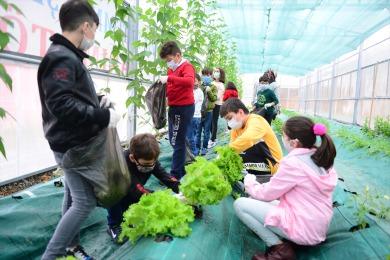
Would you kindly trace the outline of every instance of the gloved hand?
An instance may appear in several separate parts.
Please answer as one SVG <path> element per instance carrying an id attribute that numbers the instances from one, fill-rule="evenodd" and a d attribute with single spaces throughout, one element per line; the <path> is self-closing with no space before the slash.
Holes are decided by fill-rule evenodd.
<path id="1" fill-rule="evenodd" d="M 100 103 L 100 107 L 103 108 L 109 108 L 111 104 L 111 100 L 105 95 L 103 96 L 102 97 Z"/>
<path id="2" fill-rule="evenodd" d="M 110 113 L 110 118 L 109 122 L 108 127 L 116 127 L 116 126 L 120 119 L 120 115 L 117 113 L 116 113 L 114 109 L 111 108 L 109 109 Z"/>
<path id="3" fill-rule="evenodd" d="M 177 198 L 184 203 L 188 202 L 187 201 L 184 195 L 180 192 L 177 194 L 172 195 Z"/>
<path id="4" fill-rule="evenodd" d="M 246 186 L 253 184 L 255 181 L 256 183 L 256 176 L 252 174 L 247 174 L 246 176 L 245 174 L 244 181 L 244 185 L 246 189 Z"/>
<path id="5" fill-rule="evenodd" d="M 265 109 L 269 109 L 268 108 L 273 106 L 275 104 L 271 103 L 266 103 L 264 106 Z"/>
<path id="6" fill-rule="evenodd" d="M 160 76 L 159 80 L 162 84 L 166 84 L 168 79 L 168 76 Z"/>

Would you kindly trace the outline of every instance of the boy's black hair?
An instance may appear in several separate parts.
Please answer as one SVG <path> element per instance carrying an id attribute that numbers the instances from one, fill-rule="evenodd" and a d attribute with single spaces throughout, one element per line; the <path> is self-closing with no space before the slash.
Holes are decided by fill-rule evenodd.
<path id="1" fill-rule="evenodd" d="M 75 31 L 79 26 L 85 22 L 87 22 L 91 24 L 95 23 L 98 27 L 99 23 L 99 18 L 97 14 L 90 4 L 89 4 L 87 0 L 69 0 L 63 4 L 60 9 L 59 16 L 60 24 L 62 31 Z"/>
<path id="2" fill-rule="evenodd" d="M 263 74 L 259 79 L 259 83 L 262 82 L 267 82 L 268 83 L 269 82 L 269 78 L 267 72 Z"/>
<path id="3" fill-rule="evenodd" d="M 227 83 L 227 85 L 226 89 L 237 90 L 237 89 L 234 83 L 230 81 Z"/>
<path id="4" fill-rule="evenodd" d="M 137 160 L 139 159 L 150 160 L 157 160 L 159 156 L 160 152 L 160 149 L 159 144 L 155 137 L 151 134 L 144 133 L 146 134 L 140 134 L 136 135 L 132 138 L 130 142 L 130 146 L 129 150 L 131 155 L 132 154 Z"/>
<path id="5" fill-rule="evenodd" d="M 211 76 L 212 74 L 212 70 L 208 68 L 206 68 L 202 69 L 202 72 L 201 72 L 203 76 Z"/>
<path id="6" fill-rule="evenodd" d="M 229 113 L 231 112 L 236 113 L 240 110 L 238 109 L 242 109 L 245 114 L 249 114 L 249 110 L 248 109 L 243 103 L 240 99 L 236 98 L 230 98 L 224 102 L 220 109 L 220 116 L 223 118 Z"/>
<path id="7" fill-rule="evenodd" d="M 176 55 L 177 53 L 181 54 L 181 50 L 180 49 L 175 41 L 167 41 L 162 47 L 159 54 L 161 59 L 163 59 L 167 57 L 169 55 Z"/>

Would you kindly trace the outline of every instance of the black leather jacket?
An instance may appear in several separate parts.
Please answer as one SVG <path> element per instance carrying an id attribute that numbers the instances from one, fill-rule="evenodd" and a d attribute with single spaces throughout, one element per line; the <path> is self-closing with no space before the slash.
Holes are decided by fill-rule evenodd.
<path id="1" fill-rule="evenodd" d="M 38 70 L 38 84 L 42 109 L 43 127 L 46 139 L 47 139 L 52 150 L 58 152 L 64 153 L 69 149 L 80 144 L 97 135 L 99 131 L 108 126 L 110 114 L 108 109 L 99 108 L 99 99 L 96 93 L 93 82 L 88 70 L 83 63 L 83 59 L 89 57 L 86 53 L 76 48 L 73 44 L 60 34 L 55 34 L 49 39 L 53 42 L 48 50 L 41 63 Z"/>

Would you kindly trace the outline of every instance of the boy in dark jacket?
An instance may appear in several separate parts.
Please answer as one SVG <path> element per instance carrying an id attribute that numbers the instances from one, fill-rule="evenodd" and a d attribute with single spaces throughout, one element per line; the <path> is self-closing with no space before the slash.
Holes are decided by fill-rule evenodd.
<path id="1" fill-rule="evenodd" d="M 83 64 L 83 59 L 90 57 L 85 52 L 93 45 L 96 31 L 99 24 L 99 19 L 96 13 L 86 0 L 69 0 L 60 7 L 59 18 L 62 34 L 55 34 L 49 38 L 52 43 L 39 66 L 37 78 L 42 109 L 42 118 L 44 132 L 57 163 L 63 169 L 65 178 L 64 185 L 64 199 L 61 218 L 51 239 L 42 257 L 43 260 L 51 260 L 67 255 L 72 255 L 84 259 L 92 259 L 79 244 L 79 235 L 80 226 L 97 204 L 96 198 L 92 186 L 83 175 L 90 175 L 99 174 L 90 161 L 86 161 L 76 169 L 70 166 L 73 162 L 68 159 L 66 166 L 63 162 L 66 152 L 72 148 L 81 146 L 88 140 L 98 135 L 101 130 L 109 126 L 114 128 L 121 117 L 110 107 L 110 101 L 106 97 L 98 99 L 89 71 Z"/>
<path id="2" fill-rule="evenodd" d="M 140 134 L 135 136 L 131 140 L 129 150 L 124 151 L 124 154 L 131 177 L 131 186 L 126 196 L 119 202 L 108 210 L 108 233 L 116 243 L 119 243 L 118 239 L 121 232 L 121 225 L 123 218 L 123 213 L 128 209 L 130 205 L 138 202 L 143 194 L 152 192 L 144 187 L 145 183 L 147 182 L 151 175 L 153 175 L 169 188 L 173 190 L 175 193 L 179 193 L 179 181 L 174 177 L 169 175 L 162 167 L 158 159 L 160 152 L 159 144 L 154 136 L 150 134 Z"/>
<path id="3" fill-rule="evenodd" d="M 262 88 L 257 92 L 257 100 L 255 104 L 255 113 L 265 118 L 270 125 L 271 125 L 273 119 L 275 119 L 277 112 L 275 107 L 279 104 L 279 101 L 276 95 L 274 90 L 271 88 L 269 84 L 267 86 L 268 80 L 267 82 L 268 78 L 266 76 L 262 76 L 259 81 L 261 85 L 266 86 Z"/>

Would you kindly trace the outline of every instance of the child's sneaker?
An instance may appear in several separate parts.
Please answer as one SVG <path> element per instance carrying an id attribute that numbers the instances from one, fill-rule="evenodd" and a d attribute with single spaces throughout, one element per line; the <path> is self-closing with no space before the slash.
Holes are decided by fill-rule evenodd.
<path id="1" fill-rule="evenodd" d="M 201 156 L 205 156 L 207 154 L 208 150 L 206 148 L 202 148 L 201 152 Z"/>
<path id="2" fill-rule="evenodd" d="M 209 139 L 208 148 L 209 149 L 210 149 L 216 146 L 217 142 L 217 140 L 214 141 L 214 142 L 210 140 Z"/>
<path id="3" fill-rule="evenodd" d="M 117 226 L 109 227 L 108 226 L 107 232 L 115 243 L 120 244 L 124 244 L 127 240 L 126 236 L 123 240 L 124 241 L 119 241 L 119 237 L 122 231 L 122 229 L 120 225 Z"/>
<path id="4" fill-rule="evenodd" d="M 87 254 L 82 246 L 78 245 L 77 247 L 71 248 L 67 250 L 67 255 L 69 256 L 73 256 L 77 259 L 82 260 L 93 260 L 95 259 Z"/>

